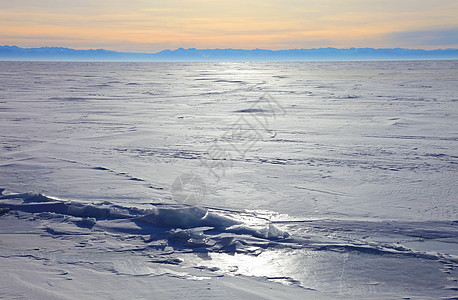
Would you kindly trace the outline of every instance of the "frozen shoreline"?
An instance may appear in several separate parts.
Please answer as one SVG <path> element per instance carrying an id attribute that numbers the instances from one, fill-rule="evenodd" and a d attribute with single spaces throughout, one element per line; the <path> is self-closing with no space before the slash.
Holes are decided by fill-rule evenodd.
<path id="1" fill-rule="evenodd" d="M 427 274 L 417 274 L 415 280 L 429 285 L 404 290 L 405 296 L 435 297 L 453 294 L 457 281 L 452 278 L 458 264 L 458 251 L 452 246 L 457 244 L 458 222 L 429 222 L 405 223 L 322 220 L 301 220 L 254 211 L 238 212 L 174 205 L 151 205 L 151 209 L 128 208 L 106 202 L 92 205 L 79 202 L 58 200 L 40 194 L 26 193 L 22 194 L 6 194 L 0 197 L 0 207 L 10 209 L 0 217 L 2 241 L 0 252 L 4 268 L 3 282 L 7 282 L 9 290 L 29 291 L 33 295 L 64 296 L 69 279 L 90 286 L 91 282 L 85 282 L 87 274 L 96 271 L 102 282 L 115 280 L 114 275 L 140 277 L 145 284 L 153 285 L 168 278 L 169 291 L 178 279 L 192 282 L 184 285 L 192 290 L 203 285 L 201 281 L 216 285 L 221 289 L 235 293 L 236 298 L 256 297 L 276 299 L 309 295 L 314 298 L 351 297 L 357 296 L 363 299 L 375 299 L 382 295 L 389 297 L 400 294 L 400 283 L 409 280 L 410 274 L 398 273 L 409 269 L 416 270 L 418 262 Z M 364 279 L 359 279 L 357 292 L 348 293 L 349 285 L 340 278 L 340 288 L 336 289 L 336 281 L 345 269 L 364 274 L 364 264 L 371 264 L 370 274 Z M 43 276 L 49 276 L 48 282 L 58 282 L 59 289 L 42 290 Z M 31 262 L 37 272 L 43 274 L 37 282 L 25 270 Z M 249 289 L 246 280 L 252 281 L 249 286 L 258 285 L 259 289 Z M 110 291 L 101 289 L 95 292 L 105 296 Z M 266 288 L 273 289 L 277 295 L 264 293 Z M 173 293 L 159 296 L 164 298 L 177 296 Z M 315 266 L 309 264 L 318 259 L 321 263 Z M 158 290 L 150 287 L 150 296 Z M 85 294 L 75 291 L 75 298 Z M 321 275 L 310 277 L 320 269 Z M 15 261 L 10 269 L 8 261 Z M 213 293 L 212 297 L 226 296 Z"/>

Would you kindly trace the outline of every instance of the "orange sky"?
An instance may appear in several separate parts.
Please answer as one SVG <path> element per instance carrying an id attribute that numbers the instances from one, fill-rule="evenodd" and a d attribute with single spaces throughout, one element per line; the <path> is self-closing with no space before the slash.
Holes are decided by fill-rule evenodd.
<path id="1" fill-rule="evenodd" d="M 187 48 L 251 48 L 278 49 L 329 47 L 346 48 L 353 47 L 396 47 L 429 49 L 444 48 L 458 48 L 458 1 L 454 0 L 395 0 L 304 0 L 243 0 L 220 1 L 216 0 L 132 0 L 128 1 L 82 0 L 63 1 L 59 0 L 13 0 L 0 2 L 0 45 L 15 45 L 24 47 L 61 46 L 79 49 L 103 48 L 121 51 L 144 52 L 156 52 L 164 49 Z"/>

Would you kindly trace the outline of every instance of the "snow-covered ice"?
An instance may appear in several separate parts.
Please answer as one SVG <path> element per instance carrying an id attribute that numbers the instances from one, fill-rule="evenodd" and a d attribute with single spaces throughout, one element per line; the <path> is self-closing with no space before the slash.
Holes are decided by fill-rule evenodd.
<path id="1" fill-rule="evenodd" d="M 458 296 L 458 176 L 458 61 L 401 61 L 396 62 L 206 63 L 102 63 L 0 62 L 0 298 L 70 299 L 79 298 L 134 298 L 165 299 L 182 298 L 299 299 L 452 298 Z"/>

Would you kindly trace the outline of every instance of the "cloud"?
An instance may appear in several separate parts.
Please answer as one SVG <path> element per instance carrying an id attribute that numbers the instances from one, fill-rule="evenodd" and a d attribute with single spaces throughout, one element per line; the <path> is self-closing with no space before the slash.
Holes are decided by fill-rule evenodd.
<path id="1" fill-rule="evenodd" d="M 231 47 L 242 48 L 269 48 L 274 49 L 320 47 L 417 47 L 421 48 L 444 47 L 458 47 L 456 12 L 458 5 L 455 0 L 404 0 L 347 0 L 343 1 L 327 0 L 240 0 L 226 1 L 204 0 L 164 0 L 160 1 L 142 0 L 111 0 L 108 6 L 106 0 L 75 0 L 71 1 L 51 0 L 17 0 L 0 2 L 0 37 L 5 43 L 26 46 L 39 45 L 66 46 L 76 48 L 99 45 L 117 50 L 160 51 L 162 47 L 219 48 Z M 441 30 L 419 30 L 423 28 L 445 28 L 452 28 Z"/>
<path id="2" fill-rule="evenodd" d="M 421 30 L 398 32 L 388 34 L 387 39 L 391 42 L 401 45 L 414 45 L 418 47 L 439 46 L 458 47 L 458 26 L 453 28 L 440 29 L 426 30 Z"/>
<path id="3" fill-rule="evenodd" d="M 44 41 L 42 40 L 49 41 L 81 41 L 82 39 L 80 38 L 64 36 L 41 35 L 21 35 L 20 38 L 22 40 L 33 40 Z M 0 34 L 0 39 L 8 40 L 11 39 L 18 39 L 18 37 L 13 35 L 6 35 Z"/>

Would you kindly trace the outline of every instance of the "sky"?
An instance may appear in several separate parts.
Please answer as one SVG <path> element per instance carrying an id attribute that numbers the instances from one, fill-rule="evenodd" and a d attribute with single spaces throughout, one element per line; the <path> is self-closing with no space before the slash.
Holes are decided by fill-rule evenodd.
<path id="1" fill-rule="evenodd" d="M 110 0 L 0 0 L 0 45 L 14 45 L 22 47 L 54 46 L 81 49 L 92 49 L 101 48 L 119 51 L 138 52 L 157 52 L 165 49 L 188 48 L 210 49 L 223 48 L 253 49 L 257 48 L 274 50 L 283 49 L 331 47 L 342 48 L 359 47 L 392 48 L 396 47 L 422 49 L 458 48 L 458 0 L 224 0 Z"/>

